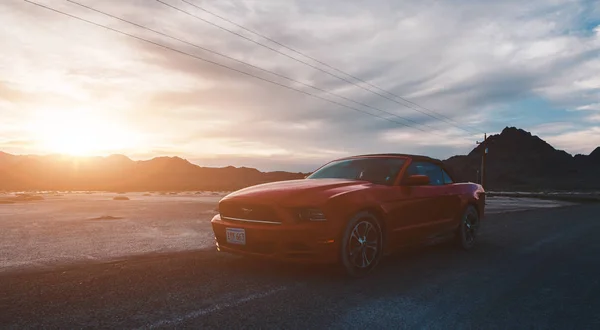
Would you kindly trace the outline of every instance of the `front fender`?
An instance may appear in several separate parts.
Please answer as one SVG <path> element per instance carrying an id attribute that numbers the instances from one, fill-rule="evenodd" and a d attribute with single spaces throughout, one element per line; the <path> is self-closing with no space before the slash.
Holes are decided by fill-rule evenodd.
<path id="1" fill-rule="evenodd" d="M 352 191 L 346 192 L 332 196 L 327 203 L 327 210 L 333 214 L 335 214 L 335 218 L 339 221 L 347 222 L 352 216 L 361 211 L 370 210 L 374 212 L 379 216 L 384 216 L 384 211 L 379 202 L 370 194 L 366 193 L 366 190 L 356 190 Z"/>
<path id="2" fill-rule="evenodd" d="M 463 209 L 467 209 L 467 206 L 472 205 L 476 207 L 480 219 L 483 219 L 485 212 L 486 198 L 486 194 L 482 186 L 478 184 L 471 184 L 470 188 L 467 192 L 463 194 Z"/>

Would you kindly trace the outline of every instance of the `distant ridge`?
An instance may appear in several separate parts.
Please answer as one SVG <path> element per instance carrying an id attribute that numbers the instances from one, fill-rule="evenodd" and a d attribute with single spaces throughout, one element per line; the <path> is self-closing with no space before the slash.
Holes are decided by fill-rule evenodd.
<path id="1" fill-rule="evenodd" d="M 488 141 L 489 152 L 487 158 L 487 189 L 512 190 L 600 190 L 600 147 L 595 149 L 590 155 L 577 155 L 573 156 L 564 151 L 556 149 L 540 138 L 524 130 L 513 127 L 506 127 L 500 134 L 489 136 Z M 484 147 L 480 144 L 465 156 L 455 156 L 443 161 L 452 168 L 459 180 L 476 182 L 478 180 L 477 173 L 481 165 L 481 157 Z"/>
<path id="2" fill-rule="evenodd" d="M 234 190 L 261 183 L 304 178 L 304 174 L 283 172 L 262 172 L 252 168 L 238 168 L 230 166 L 221 168 L 201 167 L 178 157 L 160 157 L 143 161 L 134 161 L 123 155 L 112 155 L 105 157 L 94 157 L 76 158 L 54 155 L 46 156 L 24 155 L 23 156 L 0 153 L 0 190 L 95 190 L 118 191 L 173 191 L 196 190 Z"/>
<path id="3" fill-rule="evenodd" d="M 253 168 L 228 166 L 219 168 L 198 166 L 178 157 L 160 157 L 142 161 L 135 161 L 123 155 L 112 155 L 105 157 L 95 157 L 75 158 L 58 155 L 13 155 L 0 151 L 0 190 L 92 190 L 115 191 L 174 191 L 197 190 L 235 190 L 252 185 L 269 182 L 304 178 L 305 174 L 280 171 L 272 172 L 262 172 Z M 556 149 L 540 138 L 526 131 L 513 127 L 506 127 L 501 133 L 487 138 L 489 146 L 486 189 L 494 190 L 600 190 L 600 146 L 589 155 L 571 155 L 564 151 Z M 478 172 L 480 168 L 483 146 L 479 145 L 467 155 L 455 156 L 444 161 L 460 181 L 478 182 Z"/>
<path id="4" fill-rule="evenodd" d="M 592 161 L 599 165 L 600 165 L 600 147 L 597 147 L 589 156 Z"/>

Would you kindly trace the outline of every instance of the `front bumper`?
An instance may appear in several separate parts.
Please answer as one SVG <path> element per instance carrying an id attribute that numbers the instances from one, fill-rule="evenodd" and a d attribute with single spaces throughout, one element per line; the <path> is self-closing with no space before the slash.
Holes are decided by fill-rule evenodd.
<path id="1" fill-rule="evenodd" d="M 291 223 L 271 224 L 242 222 L 223 219 L 217 214 L 211 221 L 216 240 L 217 250 L 242 255 L 286 261 L 317 263 L 332 263 L 337 262 L 339 254 L 338 249 L 339 244 L 334 230 L 329 223 Z M 241 228 L 245 230 L 246 240 L 245 245 L 227 243 L 226 228 Z"/>

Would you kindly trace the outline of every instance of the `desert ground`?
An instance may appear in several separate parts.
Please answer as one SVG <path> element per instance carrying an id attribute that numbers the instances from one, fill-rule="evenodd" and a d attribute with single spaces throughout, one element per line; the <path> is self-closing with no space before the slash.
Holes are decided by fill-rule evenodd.
<path id="1" fill-rule="evenodd" d="M 62 193 L 47 192 L 36 194 L 15 193 L 0 195 L 0 200 L 13 200 L 8 204 L 0 204 L 0 272 L 25 267 L 29 268 L 44 267 L 88 260 L 93 261 L 113 260 L 133 255 L 213 248 L 214 244 L 210 221 L 215 214 L 218 200 L 226 194 L 221 192 L 137 193 L 81 192 Z M 572 203 L 524 198 L 495 197 L 488 200 L 487 210 L 488 214 L 570 205 Z M 40 196 L 44 199 L 18 197 Z"/>
<path id="2" fill-rule="evenodd" d="M 414 249 L 385 259 L 374 273 L 364 279 L 350 280 L 340 276 L 336 268 L 267 263 L 215 252 L 208 225 L 217 197 L 172 195 L 159 197 L 128 194 L 130 201 L 113 201 L 114 194 L 92 194 L 1 206 L 3 270 L 0 274 L 0 328 L 15 329 L 31 328 L 234 329 L 250 328 L 275 329 L 600 329 L 600 277 L 599 204 L 578 205 L 519 199 L 490 199 L 476 249 L 464 252 L 449 243 Z M 119 219 L 91 220 L 103 216 L 112 216 Z M 79 211 L 65 216 L 65 209 Z"/>
<path id="3" fill-rule="evenodd" d="M 0 271 L 23 267 L 42 267 L 84 260 L 107 260 L 138 254 L 199 249 L 214 245 L 209 221 L 215 213 L 217 203 L 224 193 L 199 192 L 185 193 L 124 193 L 80 192 L 78 193 L 55 193 L 37 194 L 33 196 L 42 196 L 44 200 L 20 201 L 9 204 L 0 204 Z M 129 200 L 113 200 L 125 197 Z"/>

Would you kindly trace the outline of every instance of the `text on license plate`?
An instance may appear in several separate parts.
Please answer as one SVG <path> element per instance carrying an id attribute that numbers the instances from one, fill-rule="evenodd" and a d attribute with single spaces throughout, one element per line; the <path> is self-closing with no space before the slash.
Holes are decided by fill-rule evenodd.
<path id="1" fill-rule="evenodd" d="M 245 245 L 246 243 L 245 229 L 239 228 L 226 228 L 227 243 Z"/>

